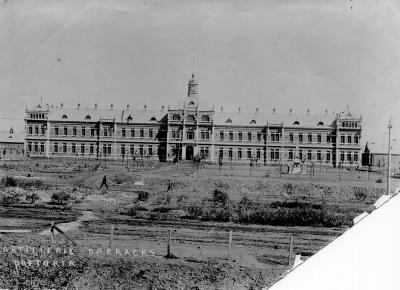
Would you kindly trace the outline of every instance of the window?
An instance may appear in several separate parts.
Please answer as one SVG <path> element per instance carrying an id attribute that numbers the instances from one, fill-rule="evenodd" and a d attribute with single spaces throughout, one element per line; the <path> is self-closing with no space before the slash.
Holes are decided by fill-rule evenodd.
<path id="1" fill-rule="evenodd" d="M 224 131 L 220 131 L 220 140 L 224 140 Z"/>
<path id="2" fill-rule="evenodd" d="M 103 128 L 103 136 L 106 137 L 108 136 L 108 128 L 104 127 L 106 128 Z"/>
<path id="3" fill-rule="evenodd" d="M 289 149 L 289 160 L 292 160 L 293 158 L 293 149 Z"/>
<path id="4" fill-rule="evenodd" d="M 357 144 L 359 143 L 359 139 L 358 135 L 355 135 L 354 138 L 354 143 Z"/>
<path id="5" fill-rule="evenodd" d="M 294 140 L 294 136 L 292 132 L 290 132 L 289 135 L 289 142 L 293 142 Z"/>
<path id="6" fill-rule="evenodd" d="M 351 162 L 352 160 L 352 156 L 351 152 L 348 152 L 347 155 L 347 161 Z"/>
<path id="7" fill-rule="evenodd" d="M 157 120 L 154 116 L 149 120 L 153 122 L 156 121 L 157 121 Z"/>
<path id="8" fill-rule="evenodd" d="M 303 160 L 303 154 L 301 148 L 299 151 L 299 159 L 302 160 Z"/>
<path id="9" fill-rule="evenodd" d="M 278 132 L 271 132 L 271 141 L 275 142 L 279 142 L 280 137 L 280 133 Z"/>
<path id="10" fill-rule="evenodd" d="M 233 133 L 231 130 L 229 133 L 229 140 L 232 141 L 233 139 Z"/>
<path id="11" fill-rule="evenodd" d="M 232 148 L 229 148 L 228 155 L 231 160 L 233 157 L 233 152 Z"/>
<path id="12" fill-rule="evenodd" d="M 68 128 L 66 127 L 64 127 L 64 135 L 67 136 L 68 134 Z"/>
<path id="13" fill-rule="evenodd" d="M 331 142 L 331 137 L 328 133 L 326 136 L 326 142 L 329 143 Z"/>
<path id="14" fill-rule="evenodd" d="M 172 118 L 173 121 L 180 121 L 180 115 L 178 114 L 174 114 Z"/>
<path id="15" fill-rule="evenodd" d="M 277 161 L 280 157 L 280 154 L 279 149 L 275 149 L 275 158 Z"/>
<path id="16" fill-rule="evenodd" d="M 152 146 L 149 146 L 148 149 L 148 155 L 152 156 L 153 154 L 153 150 Z"/>
<path id="17" fill-rule="evenodd" d="M 83 126 L 81 129 L 81 135 L 84 136 L 86 135 L 86 128 Z"/>
<path id="18" fill-rule="evenodd" d="M 223 149 L 222 146 L 219 150 L 219 158 L 223 158 L 224 152 L 223 153 Z"/>
<path id="19" fill-rule="evenodd" d="M 63 143 L 63 153 L 67 153 L 67 144 L 65 143 Z"/>
<path id="20" fill-rule="evenodd" d="M 149 138 L 153 138 L 153 129 L 149 129 Z"/>
<path id="21" fill-rule="evenodd" d="M 54 143 L 54 146 L 53 151 L 56 153 L 58 153 L 58 143 Z"/>
<path id="22" fill-rule="evenodd" d="M 177 130 L 173 130 L 171 133 L 171 137 L 174 139 L 180 139 L 180 132 Z"/>
<path id="23" fill-rule="evenodd" d="M 299 121 L 296 121 L 292 124 L 295 125 L 299 125 L 300 124 Z"/>
<path id="24" fill-rule="evenodd" d="M 121 144 L 121 155 L 124 156 L 125 154 L 125 144 Z"/>
<path id="25" fill-rule="evenodd" d="M 312 143 L 312 135 L 310 132 L 308 135 L 308 143 Z"/>
<path id="26" fill-rule="evenodd" d="M 126 128 L 122 128 L 122 129 L 121 133 L 123 138 L 127 137 L 126 136 Z"/>
<path id="27" fill-rule="evenodd" d="M 132 144 L 130 144 L 130 154 L 133 155 L 134 153 L 134 145 Z"/>
<path id="28" fill-rule="evenodd" d="M 194 140 L 194 132 L 192 131 L 187 131 L 187 139 L 192 140 Z"/>
<path id="29" fill-rule="evenodd" d="M 30 142 L 28 142 L 28 152 L 32 152 L 32 143 Z"/>
<path id="30" fill-rule="evenodd" d="M 349 135 L 347 137 L 347 143 L 351 144 L 352 142 L 352 137 L 353 136 Z"/>
<path id="31" fill-rule="evenodd" d="M 38 126 L 35 126 L 35 135 L 38 135 L 39 134 L 39 130 Z"/>
<path id="32" fill-rule="evenodd" d="M 272 149 L 271 148 L 270 155 L 270 159 L 273 160 L 274 160 L 275 154 L 274 156 L 274 151 L 276 150 Z"/>
<path id="33" fill-rule="evenodd" d="M 82 143 L 81 146 L 81 154 L 84 154 L 85 152 L 85 144 Z"/>
<path id="34" fill-rule="evenodd" d="M 358 154 L 355 152 L 354 151 L 353 159 L 356 163 L 358 160 Z"/>
<path id="35" fill-rule="evenodd" d="M 242 157 L 242 149 L 240 148 L 238 148 L 238 158 L 241 159 Z"/>
<path id="36" fill-rule="evenodd" d="M 299 143 L 302 143 L 303 141 L 303 134 L 301 133 L 300 132 L 298 138 L 299 136 Z"/>
<path id="37" fill-rule="evenodd" d="M 262 133 L 261 132 L 257 132 L 257 141 L 261 141 L 262 139 Z"/>
<path id="38" fill-rule="evenodd" d="M 38 143 L 36 142 L 34 142 L 34 151 L 36 152 L 40 151 L 38 149 Z"/>
<path id="39" fill-rule="evenodd" d="M 343 163 L 345 159 L 345 154 L 342 150 L 341 152 L 340 155 L 340 159 Z"/>
<path id="40" fill-rule="evenodd" d="M 194 115 L 188 115 L 187 117 L 187 121 L 190 122 L 195 122 L 195 118 Z"/>
<path id="41" fill-rule="evenodd" d="M 250 124 L 256 124 L 256 121 L 254 119 L 250 121 Z"/>
<path id="42" fill-rule="evenodd" d="M 317 142 L 320 143 L 322 142 L 322 139 L 321 134 L 317 134 Z"/>
<path id="43" fill-rule="evenodd" d="M 323 126 L 324 124 L 322 121 L 318 122 L 317 126 L 318 125 L 319 126 Z"/>
<path id="44" fill-rule="evenodd" d="M 90 115 L 86 115 L 85 120 L 91 120 L 91 116 Z"/>
<path id="45" fill-rule="evenodd" d="M 42 141 L 40 144 L 40 152 L 42 152 L 42 154 L 45 150 L 44 144 Z"/>
<path id="46" fill-rule="evenodd" d="M 144 136 L 144 129 L 140 129 L 140 138 L 143 138 Z"/>
<path id="47" fill-rule="evenodd" d="M 71 151 L 74 155 L 76 152 L 76 144 L 74 143 L 72 143 Z"/>
<path id="48" fill-rule="evenodd" d="M 67 119 L 68 118 L 67 115 L 64 114 L 62 117 L 62 119 Z"/>
<path id="49" fill-rule="evenodd" d="M 317 160 L 320 161 L 321 161 L 322 157 L 321 155 L 321 151 L 319 149 L 317 152 Z"/>
<path id="50" fill-rule="evenodd" d="M 342 133 L 341 138 L 341 143 L 344 144 L 345 142 L 345 137 Z M 344 161 L 344 160 L 343 159 L 343 161 Z"/>
<path id="51" fill-rule="evenodd" d="M 248 132 L 248 141 L 251 141 L 252 139 L 252 133 L 250 132 Z"/>
<path id="52" fill-rule="evenodd" d="M 240 142 L 242 139 L 242 133 L 240 130 L 238 133 L 238 138 Z"/>
<path id="53" fill-rule="evenodd" d="M 228 119 L 224 122 L 227 124 L 231 124 L 232 122 L 232 120 L 231 119 Z"/>
<path id="54" fill-rule="evenodd" d="M 144 154 L 143 145 L 140 145 L 139 148 L 139 154 L 142 155 Z"/>
<path id="55" fill-rule="evenodd" d="M 111 144 L 108 144 L 108 153 L 110 156 L 112 151 L 111 148 Z"/>
<path id="56" fill-rule="evenodd" d="M 92 144 L 90 144 L 90 154 L 93 154 L 94 152 L 94 145 Z"/>
<path id="57" fill-rule="evenodd" d="M 41 135 L 45 135 L 45 126 L 44 123 L 41 127 Z"/>
<path id="58" fill-rule="evenodd" d="M 195 104 L 195 102 L 191 101 L 187 104 L 190 106 L 194 106 Z"/>
<path id="59" fill-rule="evenodd" d="M 129 131 L 131 132 L 131 137 L 134 138 L 135 136 L 135 130 L 133 128 Z"/>
<path id="60" fill-rule="evenodd" d="M 129 122 L 133 120 L 132 116 L 130 115 L 129 115 L 126 120 L 128 121 L 126 122 Z"/>
<path id="61" fill-rule="evenodd" d="M 250 148 L 248 148 L 247 151 L 247 158 L 250 158 L 248 159 L 252 158 L 252 153 Z"/>
<path id="62" fill-rule="evenodd" d="M 76 136 L 77 134 L 77 128 L 75 127 L 73 127 L 73 136 Z"/>
<path id="63" fill-rule="evenodd" d="M 261 150 L 258 148 L 256 152 L 256 158 L 259 159 L 261 158 Z"/>
<path id="64" fill-rule="evenodd" d="M 96 135 L 95 134 L 96 129 L 94 128 L 89 129 L 91 130 L 91 135 L 92 137 Z"/>
<path id="65" fill-rule="evenodd" d="M 207 115 L 203 115 L 202 117 L 202 121 L 205 122 L 209 122 L 210 120 L 209 116 Z"/>
<path id="66" fill-rule="evenodd" d="M 103 153 L 105 157 L 107 154 L 107 144 L 103 144 Z"/>
<path id="67" fill-rule="evenodd" d="M 209 135 L 210 135 L 208 130 L 202 130 L 201 133 L 201 139 L 203 140 L 207 140 L 209 139 Z"/>
<path id="68" fill-rule="evenodd" d="M 33 126 L 29 126 L 28 129 L 28 134 L 31 135 L 32 135 L 33 132 L 32 127 Z"/>
<path id="69" fill-rule="evenodd" d="M 326 161 L 330 161 L 331 156 L 329 151 L 327 151 L 326 154 Z"/>

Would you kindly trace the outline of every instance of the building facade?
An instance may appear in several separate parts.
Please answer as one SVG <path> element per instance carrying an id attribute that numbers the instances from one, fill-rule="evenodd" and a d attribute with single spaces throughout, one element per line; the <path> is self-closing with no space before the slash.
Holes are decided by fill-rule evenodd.
<path id="1" fill-rule="evenodd" d="M 111 105 L 110 109 L 88 108 L 66 108 L 62 105 L 54 108 L 42 102 L 33 108 L 26 109 L 25 126 L 26 130 L 25 143 L 25 152 L 32 157 L 71 157 L 120 159 L 135 156 L 149 156 L 162 161 L 174 156 L 181 160 L 190 160 L 198 154 L 212 161 L 222 160 L 236 162 L 248 162 L 252 159 L 264 164 L 286 162 L 298 158 L 306 162 L 317 162 L 334 166 L 341 164 L 359 164 L 361 160 L 361 146 L 362 118 L 351 113 L 349 108 L 335 115 L 326 114 L 294 114 L 291 109 L 287 114 L 278 114 L 274 108 L 271 113 L 262 113 L 257 109 L 252 113 L 245 113 L 239 108 L 237 112 L 224 112 L 223 107 L 218 111 L 204 103 L 198 96 L 198 82 L 193 74 L 187 89 L 187 96 L 175 106 L 162 107 L 158 110 L 132 108 L 116 109 Z"/>

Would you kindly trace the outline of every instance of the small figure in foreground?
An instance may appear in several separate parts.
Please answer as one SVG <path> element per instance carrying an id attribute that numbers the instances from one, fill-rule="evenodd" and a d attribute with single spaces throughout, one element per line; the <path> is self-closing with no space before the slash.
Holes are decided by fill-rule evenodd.
<path id="1" fill-rule="evenodd" d="M 106 175 L 104 175 L 100 188 L 100 189 L 104 186 L 102 185 L 106 186 L 107 189 L 109 189 L 108 185 L 107 184 L 107 180 Z"/>

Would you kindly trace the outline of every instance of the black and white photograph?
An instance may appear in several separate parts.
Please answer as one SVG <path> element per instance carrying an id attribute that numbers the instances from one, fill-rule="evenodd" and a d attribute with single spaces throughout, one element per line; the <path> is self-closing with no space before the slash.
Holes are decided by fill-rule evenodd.
<path id="1" fill-rule="evenodd" d="M 0 290 L 50 289 L 237 290 L 395 290 L 400 289 L 398 274 L 400 231 L 400 3 L 396 0 L 131 0 L 0 0 Z"/>

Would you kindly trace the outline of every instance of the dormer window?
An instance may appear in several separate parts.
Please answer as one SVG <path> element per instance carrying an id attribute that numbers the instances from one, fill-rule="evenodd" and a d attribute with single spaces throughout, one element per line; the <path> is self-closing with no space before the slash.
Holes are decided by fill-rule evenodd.
<path id="1" fill-rule="evenodd" d="M 89 115 L 88 114 L 85 118 L 85 120 L 91 120 L 91 116 Z"/>
<path id="2" fill-rule="evenodd" d="M 179 114 L 175 114 L 172 116 L 172 120 L 175 121 L 179 121 L 180 119 L 180 115 Z"/>
<path id="3" fill-rule="evenodd" d="M 192 101 L 191 101 L 187 104 L 190 106 L 194 106 L 196 104 Z"/>
<path id="4" fill-rule="evenodd" d="M 152 121 L 157 121 L 157 120 L 154 116 L 149 120 Z"/>
<path id="5" fill-rule="evenodd" d="M 133 120 L 132 116 L 130 115 L 129 115 L 126 120 L 128 121 L 128 122 Z"/>
<path id="6" fill-rule="evenodd" d="M 299 121 L 296 120 L 293 124 L 294 125 L 299 125 L 300 124 Z"/>
<path id="7" fill-rule="evenodd" d="M 194 115 L 188 115 L 187 120 L 190 122 L 194 122 L 195 120 L 195 119 Z"/>
<path id="8" fill-rule="evenodd" d="M 256 124 L 256 121 L 254 119 L 250 121 L 250 124 Z"/>
<path id="9" fill-rule="evenodd" d="M 207 115 L 203 115 L 202 117 L 202 121 L 205 122 L 209 122 L 210 120 L 209 116 Z"/>
<path id="10" fill-rule="evenodd" d="M 65 113 L 62 117 L 62 119 L 67 119 L 68 117 Z"/>
<path id="11" fill-rule="evenodd" d="M 322 121 L 318 122 L 317 126 L 318 125 L 319 126 L 323 126 L 324 124 Z"/>
<path id="12" fill-rule="evenodd" d="M 231 124 L 232 122 L 232 120 L 231 119 L 228 119 L 224 122 L 227 124 Z"/>

